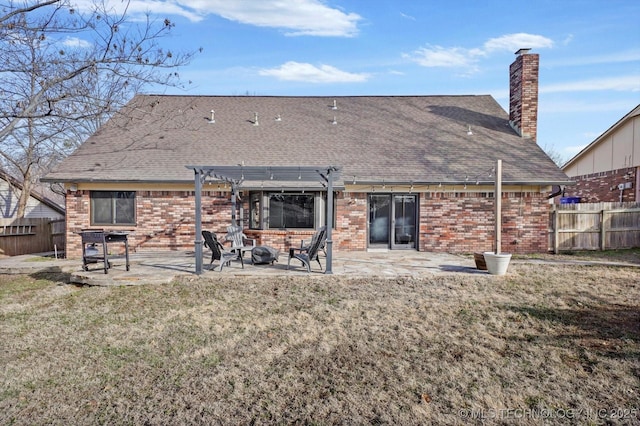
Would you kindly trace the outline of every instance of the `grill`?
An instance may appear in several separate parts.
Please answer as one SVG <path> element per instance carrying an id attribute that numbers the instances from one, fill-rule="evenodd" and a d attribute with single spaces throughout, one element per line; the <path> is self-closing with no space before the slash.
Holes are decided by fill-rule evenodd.
<path id="1" fill-rule="evenodd" d="M 83 263 L 83 270 L 88 271 L 88 265 L 91 264 L 102 262 L 104 266 L 104 272 L 106 275 L 112 266 L 109 258 L 108 243 L 123 243 L 125 247 L 126 271 L 130 270 L 128 246 L 128 236 L 129 232 L 125 231 L 84 230 L 79 233 L 82 239 Z"/>

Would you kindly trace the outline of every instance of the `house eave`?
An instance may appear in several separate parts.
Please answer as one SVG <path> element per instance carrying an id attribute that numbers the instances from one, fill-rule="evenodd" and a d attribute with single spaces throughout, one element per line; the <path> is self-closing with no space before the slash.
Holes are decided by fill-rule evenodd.
<path id="1" fill-rule="evenodd" d="M 122 179 L 115 180 L 113 179 L 98 179 L 76 178 L 54 178 L 56 177 L 49 178 L 45 177 L 40 179 L 41 182 L 50 183 L 107 183 L 111 184 L 115 183 L 130 184 L 186 184 L 193 183 L 193 180 L 156 180 Z"/>
<path id="2" fill-rule="evenodd" d="M 485 186 L 494 184 L 494 180 L 485 180 L 477 181 L 467 180 L 447 181 L 425 180 L 406 181 L 376 180 L 356 180 L 355 184 L 367 186 L 378 186 L 383 185 L 394 186 L 408 186 L 412 185 L 419 186 L 435 185 L 460 186 L 469 185 L 467 186 L 480 185 Z M 192 184 L 193 180 L 139 180 L 85 179 L 57 178 L 42 178 L 41 181 L 47 183 L 105 183 L 112 184 L 116 183 L 129 185 L 134 184 Z M 520 186 L 542 186 L 565 185 L 574 185 L 576 181 L 568 180 L 553 180 L 549 181 L 541 180 L 535 180 L 531 181 L 523 180 L 502 180 L 503 185 Z M 279 189 L 292 190 L 301 189 L 302 187 L 309 188 L 315 185 L 260 185 L 255 184 L 242 185 L 240 189 L 247 190 L 281 190 Z M 351 183 L 348 180 L 336 182 L 334 186 L 335 190 L 342 190 Z M 316 189 L 325 190 L 326 188 L 320 187 Z"/>
<path id="3" fill-rule="evenodd" d="M 467 185 L 470 186 L 478 185 L 485 186 L 494 184 L 494 180 L 482 180 L 478 181 L 472 180 L 450 181 L 431 180 L 419 181 L 392 181 L 384 180 L 366 181 L 356 180 L 355 184 L 366 186 L 370 185 L 374 186 L 381 185 L 386 185 L 391 186 L 400 185 L 409 186 L 407 185 L 422 186 L 432 185 L 461 186 Z M 504 180 L 503 178 L 502 185 L 521 186 L 542 186 L 565 185 L 572 185 L 576 183 L 570 180 L 564 181 L 548 181 L 538 180 L 534 181 L 516 180 Z"/>

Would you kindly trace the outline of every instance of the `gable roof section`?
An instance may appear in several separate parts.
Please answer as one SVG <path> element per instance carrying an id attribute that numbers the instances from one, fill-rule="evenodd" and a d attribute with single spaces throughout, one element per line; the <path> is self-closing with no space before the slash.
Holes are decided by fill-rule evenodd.
<path id="1" fill-rule="evenodd" d="M 63 205 L 56 201 L 51 198 L 44 195 L 41 190 L 37 189 L 32 189 L 30 195 L 32 197 L 45 205 L 55 211 L 62 215 L 66 214 L 65 213 L 65 209 Z M 22 191 L 23 187 L 22 183 L 12 176 L 7 173 L 0 170 L 0 179 L 6 181 L 12 186 Z M 57 198 L 61 199 L 61 202 L 64 203 L 64 197 L 58 195 Z"/>
<path id="2" fill-rule="evenodd" d="M 45 181 L 76 182 L 193 182 L 193 172 L 184 167 L 189 164 L 232 166 L 243 164 L 250 166 L 313 166 L 320 164 L 341 166 L 344 181 L 401 183 L 453 183 L 484 176 L 500 158 L 504 162 L 503 179 L 505 183 L 532 184 L 563 184 L 570 180 L 532 140 L 520 138 L 508 125 L 508 115 L 491 96 L 383 96 L 321 97 L 205 96 L 138 95 L 105 125 L 46 177 Z M 211 110 L 215 111 L 215 122 L 211 122 Z M 473 134 L 467 135 L 469 125 Z"/>
<path id="3" fill-rule="evenodd" d="M 640 103 L 632 110 L 619 120 L 613 125 L 588 145 L 572 158 L 565 163 L 562 167 L 563 170 L 565 170 L 589 152 L 595 147 L 600 144 L 600 142 L 607 139 L 609 135 L 610 135 L 632 118 L 640 115 Z"/>

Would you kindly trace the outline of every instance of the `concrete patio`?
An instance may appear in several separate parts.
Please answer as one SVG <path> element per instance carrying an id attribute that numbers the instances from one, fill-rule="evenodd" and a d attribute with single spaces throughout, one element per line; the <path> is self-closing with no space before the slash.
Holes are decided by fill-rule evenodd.
<path id="1" fill-rule="evenodd" d="M 199 277 L 195 274 L 195 258 L 193 252 L 138 252 L 130 255 L 131 270 L 126 272 L 124 256 L 110 257 L 112 267 L 106 275 L 100 264 L 89 264 L 89 271 L 83 271 L 81 259 L 55 259 L 51 254 L 14 256 L 0 259 L 0 273 L 9 274 L 29 274 L 43 272 L 60 272 L 69 274 L 70 282 L 74 283 L 103 286 L 166 283 L 179 276 Z M 451 273 L 486 274 L 488 272 L 476 270 L 473 257 L 440 253 L 409 251 L 389 251 L 387 252 L 338 252 L 333 255 L 333 275 L 347 275 L 351 277 L 375 276 L 379 277 L 418 276 L 426 274 Z M 209 268 L 210 255 L 207 250 L 204 255 L 205 270 L 201 276 L 208 277 L 218 274 L 226 276 L 312 276 L 320 278 L 326 276 L 319 268 L 317 262 L 312 263 L 312 271 L 309 275 L 299 261 L 292 260 L 291 269 L 287 269 L 287 254 L 280 255 L 279 261 L 272 264 L 252 264 L 246 256 L 243 270 L 239 262 L 233 262 L 219 271 Z M 212 267 L 219 266 L 217 260 Z M 325 259 L 321 256 L 323 268 Z"/>
<path id="2" fill-rule="evenodd" d="M 0 258 L 0 274 L 32 274 L 57 272 L 67 274 L 70 283 L 100 286 L 113 286 L 169 283 L 178 276 L 185 276 L 199 279 L 195 272 L 195 259 L 193 251 L 168 252 L 141 252 L 130 254 L 131 271 L 126 271 L 124 256 L 110 257 L 112 267 L 106 275 L 99 264 L 91 264 L 88 271 L 83 271 L 81 259 L 55 259 L 52 253 L 26 255 Z M 445 273 L 464 274 L 473 274 L 490 277 L 489 272 L 475 268 L 474 256 L 412 251 L 390 251 L 386 252 L 336 252 L 333 258 L 333 275 L 355 277 L 415 277 Z M 287 270 L 287 255 L 280 255 L 279 263 L 252 265 L 247 256 L 243 270 L 239 262 L 233 262 L 220 272 L 209 268 L 210 254 L 207 249 L 204 254 L 203 262 L 205 269 L 200 277 L 231 276 L 282 277 L 309 276 L 321 279 L 328 276 L 313 263 L 310 275 L 297 261 L 292 261 L 291 269 Z M 640 268 L 640 264 L 636 263 L 578 260 L 558 259 L 512 259 L 511 263 L 591 265 L 601 265 Z M 324 259 L 321 255 L 321 261 L 324 269 Z M 213 266 L 217 268 L 217 260 Z"/>

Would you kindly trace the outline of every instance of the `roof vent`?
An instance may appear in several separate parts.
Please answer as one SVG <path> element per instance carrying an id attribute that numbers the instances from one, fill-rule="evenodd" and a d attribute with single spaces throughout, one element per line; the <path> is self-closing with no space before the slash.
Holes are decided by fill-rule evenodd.
<path id="1" fill-rule="evenodd" d="M 334 110 L 337 110 L 338 109 L 337 104 L 337 102 L 334 98 L 333 103 L 332 109 Z"/>
<path id="2" fill-rule="evenodd" d="M 282 119 L 279 113 L 275 118 L 275 121 L 282 121 Z"/>
<path id="3" fill-rule="evenodd" d="M 334 117 L 332 123 L 333 125 L 337 125 L 337 120 L 335 116 Z"/>
<path id="4" fill-rule="evenodd" d="M 254 114 L 254 119 L 253 124 L 254 126 L 258 126 L 259 124 L 258 118 L 258 114 L 256 111 Z"/>
<path id="5" fill-rule="evenodd" d="M 215 124 L 215 111 L 213 109 L 209 112 L 211 113 L 211 117 L 209 121 L 209 123 L 213 124 L 214 122 Z"/>

